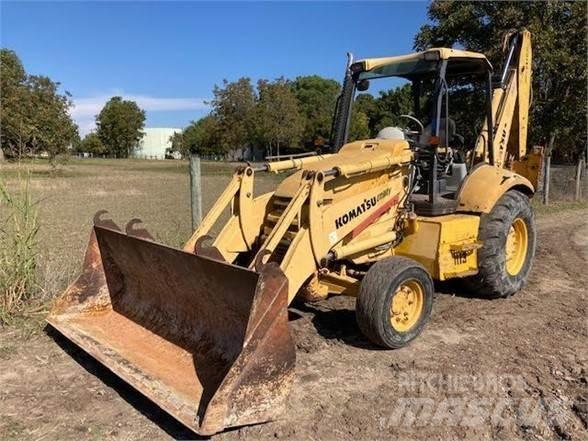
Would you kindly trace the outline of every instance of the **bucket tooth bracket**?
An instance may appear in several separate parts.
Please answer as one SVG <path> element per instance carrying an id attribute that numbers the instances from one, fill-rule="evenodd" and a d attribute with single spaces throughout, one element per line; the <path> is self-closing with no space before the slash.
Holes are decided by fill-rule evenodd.
<path id="1" fill-rule="evenodd" d="M 205 257 L 222 262 L 226 261 L 221 252 L 214 246 L 207 244 L 214 239 L 209 235 L 205 235 L 198 238 L 194 246 L 194 254 Z"/>
<path id="2" fill-rule="evenodd" d="M 106 210 L 100 210 L 95 213 L 93 220 L 93 225 L 96 226 L 109 229 L 116 231 L 122 231 L 121 229 L 112 219 L 109 212 Z"/>
<path id="3" fill-rule="evenodd" d="M 126 224 L 125 229 L 126 235 L 147 240 L 154 241 L 153 237 L 145 228 L 141 227 L 136 227 L 143 224 L 142 220 L 138 218 L 133 218 Z"/>

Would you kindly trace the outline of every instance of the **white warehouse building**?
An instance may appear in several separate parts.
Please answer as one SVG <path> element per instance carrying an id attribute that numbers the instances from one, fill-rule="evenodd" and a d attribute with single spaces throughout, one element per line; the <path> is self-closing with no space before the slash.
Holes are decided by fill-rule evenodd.
<path id="1" fill-rule="evenodd" d="M 143 128 L 144 136 L 139 142 L 132 156 L 139 159 L 165 159 L 166 155 L 166 150 L 171 147 L 170 137 L 175 133 L 183 131 L 181 129 L 175 128 Z"/>

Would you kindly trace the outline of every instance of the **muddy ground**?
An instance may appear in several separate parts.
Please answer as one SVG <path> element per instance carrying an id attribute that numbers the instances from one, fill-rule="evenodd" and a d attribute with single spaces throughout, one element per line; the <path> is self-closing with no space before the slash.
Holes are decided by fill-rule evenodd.
<path id="1" fill-rule="evenodd" d="M 291 308 L 290 322 L 297 349 L 296 380 L 284 414 L 278 421 L 234 430 L 215 436 L 214 440 L 389 440 L 584 440 L 588 439 L 588 334 L 587 311 L 588 209 L 547 213 L 538 217 L 539 233 L 537 255 L 527 288 L 510 299 L 490 301 L 462 296 L 456 286 L 438 285 L 432 320 L 421 336 L 407 348 L 389 352 L 372 347 L 361 335 L 355 323 L 353 299 L 333 298 L 321 303 Z M 0 440 L 146 440 L 199 439 L 185 428 L 63 339 L 32 320 L 0 331 Z"/>

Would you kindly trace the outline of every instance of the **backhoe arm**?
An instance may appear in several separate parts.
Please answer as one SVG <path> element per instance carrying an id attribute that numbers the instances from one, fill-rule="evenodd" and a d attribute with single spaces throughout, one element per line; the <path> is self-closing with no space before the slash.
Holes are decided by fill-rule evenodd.
<path id="1" fill-rule="evenodd" d="M 487 124 L 485 124 L 477 140 L 475 154 L 477 161 L 491 162 L 498 167 L 504 167 L 511 162 L 522 160 L 527 153 L 527 141 L 528 121 L 531 87 L 532 55 L 530 31 L 525 30 L 517 33 L 508 35 L 505 40 L 505 47 L 509 47 L 499 87 L 494 90 L 492 98 L 493 145 L 491 153 L 487 147 L 488 131 Z"/>

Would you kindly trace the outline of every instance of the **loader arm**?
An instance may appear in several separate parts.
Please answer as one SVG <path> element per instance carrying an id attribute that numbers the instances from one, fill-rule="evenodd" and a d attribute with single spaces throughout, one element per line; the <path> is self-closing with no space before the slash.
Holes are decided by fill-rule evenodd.
<path id="1" fill-rule="evenodd" d="M 266 163 L 258 167 L 246 166 L 237 168 L 234 173 L 230 182 L 209 211 L 201 223 L 183 247 L 184 251 L 191 252 L 222 260 L 231 263 L 242 253 L 253 251 L 260 236 L 264 220 L 268 214 L 273 192 L 269 192 L 257 197 L 253 197 L 255 174 L 259 172 L 279 173 L 298 170 L 326 159 L 333 155 L 326 154 Z M 230 207 L 230 217 L 212 243 L 205 246 L 205 242 L 212 239 L 209 234 L 213 228 L 217 224 L 228 207 Z M 272 242 L 270 247 L 262 246 L 267 251 L 275 249 L 276 244 Z M 255 259 L 249 266 L 253 268 L 255 264 Z"/>
<path id="2" fill-rule="evenodd" d="M 238 252 L 250 250 L 256 237 L 255 231 L 250 228 L 253 223 L 251 218 L 254 214 L 252 193 L 253 189 L 253 170 L 249 167 L 239 167 L 235 171 L 230 182 L 184 246 L 184 251 L 198 253 L 201 249 L 200 245 L 205 238 L 209 238 L 208 234 L 228 206 L 232 203 L 231 218 L 226 225 L 235 224 L 232 228 L 228 246 L 216 247 L 216 255 L 226 261 L 231 262 Z"/>
<path id="3" fill-rule="evenodd" d="M 299 290 L 311 276 L 316 275 L 324 260 L 362 254 L 365 250 L 393 242 L 396 234 L 385 229 L 378 235 L 362 234 L 366 228 L 398 204 L 402 186 L 393 176 L 388 176 L 392 169 L 398 170 L 412 160 L 412 153 L 405 141 L 368 140 L 347 145 L 342 155 L 321 155 L 275 162 L 268 162 L 256 168 L 249 166 L 238 168 L 229 184 L 185 246 L 184 251 L 244 266 L 259 273 L 267 262 L 277 262 L 288 280 L 288 301 L 291 302 Z M 292 184 L 285 197 L 283 186 L 278 186 L 277 192 L 270 192 L 256 198 L 251 198 L 255 175 L 262 173 L 296 172 L 287 178 Z M 365 204 L 365 199 L 380 197 L 378 205 L 367 219 L 359 216 L 335 231 L 339 216 Z M 214 240 L 208 235 L 230 204 L 231 210 L 230 217 Z M 347 195 L 339 200 L 341 191 Z M 342 280 L 348 285 L 351 280 Z M 351 191 L 353 182 L 356 189 Z"/>

